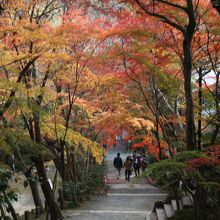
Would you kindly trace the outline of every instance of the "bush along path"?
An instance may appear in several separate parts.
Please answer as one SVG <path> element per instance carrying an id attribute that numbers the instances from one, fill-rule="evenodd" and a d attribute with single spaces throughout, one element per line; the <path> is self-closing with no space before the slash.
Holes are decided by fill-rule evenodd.
<path id="1" fill-rule="evenodd" d="M 191 151 L 179 152 L 174 157 L 149 165 L 146 174 L 155 180 L 157 184 L 169 194 L 165 201 L 161 201 L 156 203 L 153 210 L 153 215 L 159 220 L 169 219 L 170 220 L 215 220 L 220 219 L 220 199 L 219 192 L 220 164 L 218 151 L 214 151 L 217 147 L 209 147 L 206 151 L 202 152 L 198 151 Z M 209 154 L 211 149 L 213 154 Z M 216 158 L 215 155 L 218 155 Z"/>
<path id="2" fill-rule="evenodd" d="M 117 173 L 112 164 L 117 152 L 120 152 L 123 162 L 129 153 L 130 152 L 126 152 L 126 145 L 122 141 L 114 148 L 110 150 L 106 156 L 106 161 L 108 165 L 107 175 L 106 180 L 106 189 L 105 194 L 93 196 L 90 200 L 86 202 L 80 207 L 76 209 L 72 210 L 67 210 L 65 213 L 65 219 L 84 220 L 120 220 L 124 219 L 131 220 L 135 219 L 138 220 L 146 219 L 149 220 L 151 219 L 150 214 L 154 206 L 154 203 L 159 200 L 163 200 L 166 198 L 166 194 L 157 188 L 151 185 L 140 179 L 136 178 L 132 174 L 130 182 L 125 181 L 124 171 L 123 169 L 119 179 L 117 179 Z"/>

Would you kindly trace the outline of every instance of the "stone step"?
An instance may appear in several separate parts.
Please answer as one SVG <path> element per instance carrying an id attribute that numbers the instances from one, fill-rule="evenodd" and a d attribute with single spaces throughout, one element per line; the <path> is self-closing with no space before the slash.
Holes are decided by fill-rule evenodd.
<path id="1" fill-rule="evenodd" d="M 170 204 L 164 204 L 164 206 L 165 212 L 167 217 L 172 217 L 174 214 L 173 206 Z"/>
<path id="2" fill-rule="evenodd" d="M 176 200 L 171 200 L 171 202 L 174 212 L 178 209 L 177 208 Z M 182 209 L 181 199 L 180 201 L 179 199 L 180 209 Z"/>
<path id="3" fill-rule="evenodd" d="M 156 208 L 157 218 L 159 220 L 166 220 L 167 218 L 166 214 L 164 209 L 158 208 Z"/>
<path id="4" fill-rule="evenodd" d="M 150 220 L 159 220 L 157 218 L 157 214 L 154 212 L 153 211 L 150 215 Z"/>
<path id="5" fill-rule="evenodd" d="M 167 194 L 162 192 L 158 190 L 157 191 L 155 190 L 138 189 L 128 189 L 130 190 L 126 189 L 108 189 L 107 192 L 113 194 L 113 193 L 116 194 L 127 194 L 125 193 L 134 194 L 160 194 L 167 195 Z"/>
<path id="6" fill-rule="evenodd" d="M 147 184 L 134 184 L 126 182 L 126 184 L 115 184 L 111 185 L 110 183 L 109 188 L 112 189 L 117 189 L 117 190 L 121 189 L 125 190 L 123 189 L 142 189 L 155 191 L 159 192 L 157 191 L 161 192 L 161 190 L 160 190 L 154 186 Z"/>
<path id="7" fill-rule="evenodd" d="M 133 219 L 141 220 L 152 220 L 150 217 L 150 212 L 142 211 L 128 211 L 120 210 L 116 211 L 102 210 L 74 210 L 74 213 L 73 211 L 65 214 L 65 219 L 74 220 L 104 220 L 102 219 L 109 220 L 125 220 L 123 219 L 129 220 L 135 220 Z"/>
<path id="8" fill-rule="evenodd" d="M 193 206 L 193 202 L 190 196 L 191 195 L 186 195 L 181 198 L 182 206 L 185 207 L 192 207 Z"/>
<path id="9" fill-rule="evenodd" d="M 165 193 L 157 188 L 147 184 L 111 184 L 107 186 L 107 188 L 109 193 L 134 193 L 138 194 L 139 193 L 144 194 L 142 193 L 153 194 L 165 194 Z"/>
<path id="10" fill-rule="evenodd" d="M 83 204 L 81 209 L 88 210 L 88 209 L 95 210 L 104 211 L 102 210 L 117 211 L 121 211 L 119 210 L 128 211 L 143 211 L 147 212 L 152 210 L 153 208 L 154 202 L 158 200 L 162 200 L 166 197 L 163 195 L 154 196 L 150 195 L 146 195 L 142 196 L 138 195 L 130 195 L 132 196 L 124 195 L 117 195 L 109 196 L 104 195 L 100 196 L 93 196 L 89 201 L 85 201 Z"/>
<path id="11" fill-rule="evenodd" d="M 128 193 L 107 193 L 107 196 L 121 196 L 125 197 L 123 196 L 127 197 L 125 196 L 130 197 L 128 196 L 135 197 L 150 197 L 148 196 L 152 197 L 157 196 L 155 197 L 160 196 L 167 196 L 167 194 L 153 193 L 132 193 L 126 192 Z"/>

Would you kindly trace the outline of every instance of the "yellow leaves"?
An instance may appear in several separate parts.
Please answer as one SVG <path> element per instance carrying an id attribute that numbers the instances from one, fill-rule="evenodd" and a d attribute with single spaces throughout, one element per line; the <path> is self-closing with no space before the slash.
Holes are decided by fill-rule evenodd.
<path id="1" fill-rule="evenodd" d="M 99 76 L 90 71 L 88 68 L 84 68 L 83 74 L 82 74 L 80 82 L 80 86 L 84 88 L 89 90 L 92 89 L 97 89 L 97 88 L 99 85 L 102 78 Z"/>
<path id="2" fill-rule="evenodd" d="M 81 98 L 77 98 L 75 102 L 76 105 L 83 109 L 87 112 L 87 114 L 89 113 L 90 117 L 92 113 L 98 110 L 98 109 L 97 107 L 92 105 L 92 103 L 86 100 Z"/>
<path id="3" fill-rule="evenodd" d="M 91 152 L 93 156 L 96 160 L 97 163 L 101 164 L 104 158 L 104 149 L 98 144 L 94 142 L 93 143 L 91 146 Z"/>
<path id="4" fill-rule="evenodd" d="M 134 117 L 130 118 L 129 117 L 128 121 L 131 125 L 133 127 L 136 129 L 144 129 L 148 131 L 151 131 L 149 130 L 153 129 L 154 125 L 151 121 L 146 119 Z"/>
<path id="5" fill-rule="evenodd" d="M 80 145 L 84 152 L 91 152 L 93 156 L 99 164 L 103 161 L 104 151 L 103 149 L 99 144 L 88 139 L 84 137 L 78 132 L 73 131 L 72 129 L 68 129 L 65 140 L 68 145 L 75 151 L 81 150 L 80 149 Z M 56 125 L 52 123 L 48 123 L 49 119 L 48 121 L 43 123 L 42 126 L 42 131 L 43 135 L 50 139 L 54 140 L 58 139 L 59 142 L 59 140 L 64 138 L 66 130 L 65 126 L 64 126 L 60 124 Z"/>
<path id="6" fill-rule="evenodd" d="M 152 144 L 153 138 L 152 140 L 152 136 L 148 135 L 145 137 L 146 144 L 147 143 L 148 144 Z"/>
<path id="7" fill-rule="evenodd" d="M 87 152 L 91 152 L 93 157 L 96 159 L 96 162 L 101 163 L 103 159 L 104 154 L 104 150 L 103 149 L 99 144 L 88 139 L 82 136 L 80 133 L 72 131 L 69 130 L 68 132 L 67 139 L 69 143 L 70 144 L 75 143 L 73 144 L 77 146 L 81 145 L 84 151 Z"/>
<path id="8" fill-rule="evenodd" d="M 163 140 L 160 141 L 160 146 L 164 149 L 168 149 L 169 146 L 168 146 L 167 142 L 166 142 Z"/>

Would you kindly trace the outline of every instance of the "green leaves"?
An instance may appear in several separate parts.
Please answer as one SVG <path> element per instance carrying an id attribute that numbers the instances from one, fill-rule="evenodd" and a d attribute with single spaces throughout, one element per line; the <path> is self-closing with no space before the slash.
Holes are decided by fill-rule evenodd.
<path id="1" fill-rule="evenodd" d="M 192 159 L 199 158 L 207 158 L 208 156 L 206 154 L 199 151 L 184 151 L 186 152 L 177 153 L 172 159 L 171 157 L 171 161 L 178 162 L 184 162 L 188 161 Z"/>
<path id="2" fill-rule="evenodd" d="M 165 160 L 149 165 L 149 166 L 145 175 L 150 176 L 155 179 L 158 185 L 165 186 L 168 191 L 175 189 L 178 192 L 179 182 L 180 180 L 184 181 L 184 186 L 187 186 L 188 190 L 191 189 L 191 190 L 200 188 L 201 187 L 207 190 L 213 190 L 215 191 L 220 189 L 220 167 L 219 162 L 217 159 L 209 157 L 204 153 L 199 151 L 187 151 L 176 154 L 173 158 Z"/>
<path id="3" fill-rule="evenodd" d="M 161 162 L 151 164 L 148 168 L 146 174 L 151 176 L 156 180 L 159 185 L 164 185 L 173 181 L 178 180 L 179 180 L 182 175 L 183 175 L 183 171 L 186 167 L 186 164 L 182 162 L 175 162 L 168 160 L 162 160 L 164 161 L 159 161 Z"/>
<path id="4" fill-rule="evenodd" d="M 4 129 L 1 129 L 0 134 L 0 140 L 1 145 L 6 147 L 2 148 L 3 153 L 5 156 L 9 155 L 13 153 L 16 155 L 14 162 L 17 168 L 17 169 L 22 170 L 24 169 L 24 164 L 28 166 L 33 164 L 32 163 L 32 157 L 35 156 L 42 156 L 46 160 L 50 159 L 53 157 L 51 152 L 42 144 L 39 144 L 32 140 L 27 132 L 22 132 L 18 129 L 8 128 Z"/>

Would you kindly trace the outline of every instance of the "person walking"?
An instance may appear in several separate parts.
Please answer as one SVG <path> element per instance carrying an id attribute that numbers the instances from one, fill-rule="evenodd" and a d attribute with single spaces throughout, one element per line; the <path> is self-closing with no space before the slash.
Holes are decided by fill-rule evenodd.
<path id="1" fill-rule="evenodd" d="M 114 160 L 113 164 L 116 169 L 117 169 L 118 173 L 118 178 L 117 176 L 118 180 L 121 173 L 121 170 L 123 166 L 123 162 L 121 156 L 120 158 L 120 153 L 117 153 L 117 157 L 114 158 Z"/>
<path id="2" fill-rule="evenodd" d="M 138 176 L 140 173 L 141 161 L 141 157 L 142 156 L 138 155 L 134 158 L 133 165 L 133 167 L 135 172 L 135 176 Z"/>
<path id="3" fill-rule="evenodd" d="M 147 167 L 148 163 L 147 158 L 145 153 L 144 155 L 143 153 L 142 158 L 141 164 L 142 172 L 144 172 Z"/>
<path id="4" fill-rule="evenodd" d="M 129 155 L 126 159 L 125 164 L 124 162 L 125 172 L 125 180 L 130 181 L 130 177 L 132 173 L 132 159 Z"/>

